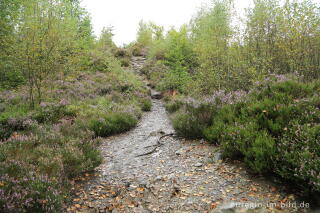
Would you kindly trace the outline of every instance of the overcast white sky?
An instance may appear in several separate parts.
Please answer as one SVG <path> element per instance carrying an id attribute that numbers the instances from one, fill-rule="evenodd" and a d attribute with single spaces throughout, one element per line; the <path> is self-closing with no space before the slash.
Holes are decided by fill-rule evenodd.
<path id="1" fill-rule="evenodd" d="M 148 21 L 152 21 L 159 25 L 164 26 L 166 30 L 173 26 L 178 27 L 185 23 L 187 23 L 202 5 L 210 4 L 211 0 L 82 0 L 82 6 L 86 8 L 90 12 L 95 34 L 98 36 L 104 26 L 113 26 L 115 35 L 114 40 L 118 46 L 125 43 L 129 43 L 135 39 L 139 21 L 141 20 Z M 235 0 L 235 6 L 241 11 L 246 8 L 251 4 L 252 0 Z M 314 0 L 319 2 L 320 0 Z"/>

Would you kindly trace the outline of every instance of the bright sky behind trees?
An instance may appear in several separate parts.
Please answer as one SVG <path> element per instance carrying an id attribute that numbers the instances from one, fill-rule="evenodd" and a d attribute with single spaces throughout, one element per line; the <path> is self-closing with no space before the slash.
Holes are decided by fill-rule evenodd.
<path id="1" fill-rule="evenodd" d="M 124 43 L 128 43 L 135 40 L 137 30 L 139 21 L 143 19 L 145 21 L 152 21 L 159 25 L 163 26 L 167 29 L 173 26 L 178 27 L 185 23 L 187 23 L 202 5 L 210 4 L 211 0 L 82 0 L 82 6 L 86 7 L 92 17 L 92 21 L 94 28 L 95 34 L 98 35 L 104 26 L 113 26 L 115 35 L 114 40 L 118 46 Z M 241 10 L 250 5 L 251 0 L 237 0 L 235 6 Z"/>

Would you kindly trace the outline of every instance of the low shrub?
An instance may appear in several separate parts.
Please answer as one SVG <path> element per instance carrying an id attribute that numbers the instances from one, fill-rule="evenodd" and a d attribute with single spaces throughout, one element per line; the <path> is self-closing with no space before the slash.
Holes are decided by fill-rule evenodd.
<path id="1" fill-rule="evenodd" d="M 60 212 L 62 207 L 62 203 L 64 199 L 64 195 L 68 194 L 69 178 L 74 177 L 84 172 L 92 170 L 102 162 L 99 150 L 97 149 L 98 141 L 92 139 L 92 133 L 83 131 L 74 124 L 67 123 L 63 124 L 40 126 L 27 135 L 16 135 L 8 140 L 0 143 L 0 212 Z"/>
<path id="2" fill-rule="evenodd" d="M 213 117 L 213 113 L 214 111 L 211 105 L 203 104 L 196 106 L 189 104 L 185 104 L 183 108 L 178 111 L 172 116 L 173 126 L 176 131 L 178 135 L 193 139 L 203 137 L 203 130 L 210 125 Z"/>
<path id="3" fill-rule="evenodd" d="M 121 70 L 121 66 L 119 62 L 113 55 L 110 51 L 93 51 L 90 53 L 88 65 L 86 66 L 89 70 L 90 71 L 94 72 L 98 71 L 103 72 L 112 72 L 115 70 Z"/>
<path id="4" fill-rule="evenodd" d="M 7 118 L 3 120 L 0 120 L 0 141 L 8 139 L 12 134 L 18 131 L 24 131 L 33 129 L 37 124 L 37 122 L 27 117 L 17 117 L 15 118 Z"/>
<path id="5" fill-rule="evenodd" d="M 147 61 L 144 65 L 141 70 L 141 73 L 145 75 L 151 84 L 152 88 L 156 87 L 159 83 L 165 76 L 166 70 L 169 68 L 165 66 L 162 61 L 148 60 Z M 160 88 L 161 87 L 157 88 L 160 89 Z"/>
<path id="6" fill-rule="evenodd" d="M 289 80 L 289 81 L 273 83 L 261 87 L 251 92 L 246 101 L 233 104 L 227 104 L 217 110 L 210 126 L 203 130 L 204 135 L 206 139 L 214 143 L 220 143 L 223 149 L 223 153 L 224 157 L 239 159 L 243 159 L 247 165 L 257 173 L 274 173 L 299 185 L 301 183 L 308 184 L 310 191 L 320 191 L 320 151 L 319 147 L 320 127 L 320 96 L 313 91 L 319 91 L 320 87 L 319 81 L 311 83 L 303 83 Z"/>
<path id="7" fill-rule="evenodd" d="M 130 65 L 130 58 L 121 58 L 120 61 L 121 66 L 124 67 L 129 67 Z"/>
<path id="8" fill-rule="evenodd" d="M 94 118 L 89 121 L 89 129 L 93 131 L 94 132 L 96 137 L 106 137 L 115 134 L 121 133 L 129 130 L 136 125 L 138 121 L 136 117 L 131 114 L 127 113 L 122 113 L 118 112 L 120 113 L 110 113 L 99 118 Z"/>
<path id="9" fill-rule="evenodd" d="M 152 105 L 152 103 L 150 99 L 148 98 L 144 98 L 146 99 L 142 99 L 140 104 L 141 106 L 142 111 L 147 112 L 147 111 L 151 111 Z"/>
<path id="10" fill-rule="evenodd" d="M 137 43 L 134 44 L 129 47 L 129 48 L 131 52 L 132 55 L 135 56 L 143 56 L 145 55 L 145 51 L 143 46 Z"/>
<path id="11" fill-rule="evenodd" d="M 183 105 L 183 102 L 180 100 L 169 100 L 168 104 L 167 102 L 165 106 L 165 107 L 168 112 L 171 113 L 177 112 Z"/>
<path id="12" fill-rule="evenodd" d="M 125 57 L 130 57 L 131 55 L 129 51 L 127 49 L 123 48 L 117 48 L 115 51 L 114 56 L 118 58 Z"/>
<path id="13" fill-rule="evenodd" d="M 48 122 L 53 123 L 57 122 L 58 120 L 66 116 L 75 116 L 75 115 L 71 110 L 70 112 L 66 106 L 66 105 L 51 103 L 44 103 L 33 113 L 32 118 L 40 123 L 44 123 Z"/>
<path id="14" fill-rule="evenodd" d="M 67 77 L 62 81 L 58 79 L 52 79 L 51 84 L 44 88 L 46 94 L 41 105 L 32 108 L 25 102 L 28 98 L 23 87 L 14 91 L 4 91 L 0 93 L 0 212 L 62 212 L 63 203 L 68 196 L 71 187 L 70 180 L 85 172 L 91 171 L 103 161 L 98 146 L 100 140 L 97 136 L 106 136 L 126 131 L 135 126 L 142 113 L 142 109 L 149 111 L 151 102 L 141 80 L 132 73 L 121 69 L 119 62 L 116 58 L 110 56 L 111 52 L 92 51 L 90 55 L 80 71 L 68 73 Z"/>
<path id="15" fill-rule="evenodd" d="M 62 210 L 63 195 L 60 191 L 60 187 L 57 181 L 47 176 L 39 175 L 34 172 L 35 168 L 25 163 L 20 161 L 8 160 L 0 163 L 0 211 L 5 213 L 6 212 L 58 212 Z"/>

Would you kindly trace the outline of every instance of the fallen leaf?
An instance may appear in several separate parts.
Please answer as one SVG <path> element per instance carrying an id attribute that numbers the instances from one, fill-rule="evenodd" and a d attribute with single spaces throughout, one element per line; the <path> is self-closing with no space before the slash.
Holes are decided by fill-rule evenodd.
<path id="1" fill-rule="evenodd" d="M 137 191 L 142 192 L 146 189 L 143 189 L 145 188 L 139 187 L 138 186 Z"/>
<path id="2" fill-rule="evenodd" d="M 258 191 L 256 187 L 252 187 L 251 190 L 251 191 L 256 192 Z"/>
<path id="3" fill-rule="evenodd" d="M 271 187 L 271 192 L 276 192 L 277 190 L 277 188 L 275 187 Z"/>
<path id="4" fill-rule="evenodd" d="M 215 202 L 211 204 L 211 209 L 213 209 L 217 208 L 218 204 L 219 203 Z"/>

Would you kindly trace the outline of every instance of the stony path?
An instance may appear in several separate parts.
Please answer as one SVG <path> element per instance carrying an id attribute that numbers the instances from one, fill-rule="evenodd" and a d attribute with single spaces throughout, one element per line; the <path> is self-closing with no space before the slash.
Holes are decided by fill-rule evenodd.
<path id="1" fill-rule="evenodd" d="M 75 196 L 72 203 L 66 211 L 71 212 L 164 212 L 244 212 L 234 206 L 239 202 L 245 205 L 254 204 L 258 205 L 277 204 L 294 201 L 294 196 L 286 194 L 282 190 L 261 178 L 250 176 L 242 167 L 240 163 L 230 163 L 222 162 L 219 158 L 218 148 L 208 144 L 204 141 L 188 141 L 170 136 L 164 137 L 159 141 L 162 145 L 154 153 L 137 157 L 152 150 L 162 136 L 174 132 L 165 109 L 161 100 L 153 100 L 152 111 L 145 114 L 136 128 L 129 132 L 105 139 L 101 146 L 104 162 L 93 174 L 87 174 L 75 184 Z M 293 212 L 295 208 L 286 208 L 282 209 L 278 208 L 257 208 L 254 212 Z M 138 70 L 143 66 L 144 58 L 133 58 L 133 70 Z"/>

